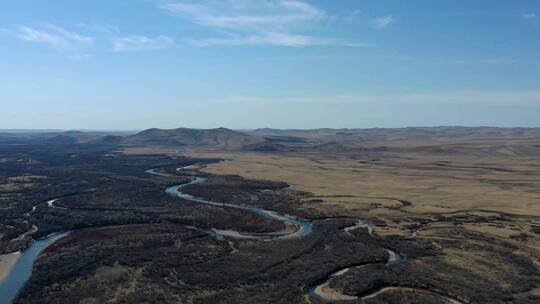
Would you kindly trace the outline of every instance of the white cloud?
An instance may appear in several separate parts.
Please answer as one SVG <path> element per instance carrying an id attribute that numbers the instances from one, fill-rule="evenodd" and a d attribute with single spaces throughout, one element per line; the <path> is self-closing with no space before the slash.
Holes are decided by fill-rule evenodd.
<path id="1" fill-rule="evenodd" d="M 189 43 L 194 46 L 201 47 L 221 45 L 269 45 L 284 46 L 297 47 L 315 45 L 320 45 L 325 42 L 314 37 L 299 35 L 294 35 L 278 33 L 267 33 L 265 34 L 257 34 L 246 36 L 232 36 L 224 38 L 214 38 L 194 40 L 190 40 Z"/>
<path id="2" fill-rule="evenodd" d="M 254 27 L 260 30 L 269 31 L 298 22 L 316 21 L 324 17 L 325 13 L 313 6 L 304 2 L 291 0 L 281 1 L 264 1 L 242 2 L 240 6 L 238 1 L 229 1 L 218 2 L 202 2 L 205 4 L 177 3 L 171 3 L 160 6 L 164 9 L 194 21 L 200 25 L 219 28 L 243 30 L 253 30 Z"/>
<path id="3" fill-rule="evenodd" d="M 385 28 L 396 21 L 394 17 L 392 15 L 388 15 L 388 16 L 383 17 L 372 20 L 372 26 L 378 29 L 383 29 Z"/>
<path id="4" fill-rule="evenodd" d="M 246 45 L 257 46 L 266 45 L 292 47 L 320 46 L 333 45 L 338 45 L 350 47 L 374 47 L 374 45 L 355 43 L 350 43 L 304 35 L 298 35 L 283 33 L 257 33 L 250 35 L 244 35 L 240 36 L 234 35 L 223 38 L 197 39 L 187 41 L 190 45 L 198 47 L 216 46 L 221 45 L 237 46 Z"/>
<path id="5" fill-rule="evenodd" d="M 257 1 L 235 0 L 211 1 L 206 0 L 196 4 L 184 2 L 169 3 L 160 6 L 161 8 L 186 19 L 199 25 L 213 30 L 222 37 L 201 39 L 192 39 L 187 42 L 193 46 L 238 45 L 273 45 L 293 47 L 324 45 L 335 45 L 353 47 L 365 47 L 365 44 L 353 42 L 344 42 L 339 39 L 318 37 L 306 33 L 310 27 L 318 24 L 327 18 L 326 13 L 313 5 L 297 0 L 273 0 Z"/>
<path id="6" fill-rule="evenodd" d="M 111 35 L 116 34 L 120 32 L 119 28 L 116 26 L 111 25 L 107 24 L 91 24 L 83 23 L 79 22 L 74 25 L 85 30 L 107 35 Z"/>
<path id="7" fill-rule="evenodd" d="M 531 20 L 532 19 L 537 19 L 540 17 L 535 13 L 526 13 L 521 16 L 525 19 Z"/>
<path id="8" fill-rule="evenodd" d="M 87 54 L 83 53 L 84 54 L 75 54 L 68 57 L 74 60 L 80 61 L 88 59 L 92 57 L 92 55 L 91 54 Z"/>
<path id="9" fill-rule="evenodd" d="M 83 60 L 91 57 L 91 54 L 85 53 L 88 50 L 81 47 L 91 45 L 97 40 L 95 38 L 77 33 L 52 24 L 44 24 L 36 27 L 21 25 L 12 30 L 6 31 L 9 34 L 25 41 L 36 43 L 46 44 L 62 51 L 66 51 L 73 53 L 69 57 L 76 60 Z M 90 25 L 82 23 L 78 23 L 74 26 L 87 31 L 98 32 L 103 34 L 99 37 L 105 40 L 112 41 L 112 50 L 116 52 L 129 52 L 155 50 L 164 49 L 175 45 L 175 41 L 169 37 L 161 35 L 156 37 L 150 37 L 142 35 L 114 36 L 120 30 L 114 26 L 106 25 Z"/>
<path id="10" fill-rule="evenodd" d="M 129 35 L 131 36 L 117 37 L 113 37 L 113 51 L 118 52 L 130 52 L 143 51 L 156 50 L 168 48 L 174 46 L 175 42 L 172 38 L 165 36 L 159 36 L 152 38 L 145 36 Z"/>
<path id="11" fill-rule="evenodd" d="M 51 24 L 46 24 L 38 28 L 20 25 L 14 33 L 16 37 L 28 42 L 41 43 L 50 45 L 57 48 L 66 48 L 78 45 L 86 45 L 94 43 L 95 38 L 82 35 Z"/>

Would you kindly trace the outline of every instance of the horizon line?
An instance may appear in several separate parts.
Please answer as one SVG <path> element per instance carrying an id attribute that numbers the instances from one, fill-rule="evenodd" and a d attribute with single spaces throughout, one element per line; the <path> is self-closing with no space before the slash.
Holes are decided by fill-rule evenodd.
<path id="1" fill-rule="evenodd" d="M 382 129 L 409 129 L 432 128 L 486 128 L 509 129 L 538 129 L 540 126 L 506 126 L 484 125 L 419 125 L 415 126 L 390 127 L 381 127 L 377 126 L 373 127 L 328 127 L 306 128 L 281 128 L 269 127 L 247 128 L 237 128 L 219 127 L 207 128 L 185 127 L 164 128 L 156 127 L 137 129 L 108 129 L 64 128 L 66 129 L 60 128 L 4 128 L 0 129 L 0 133 L 8 133 L 12 132 L 23 133 L 41 133 L 74 132 L 140 132 L 146 130 L 152 129 L 171 130 L 180 129 L 209 130 L 222 128 L 237 131 L 252 131 L 265 129 L 293 131 L 294 130 L 304 131 L 328 129 L 331 130 L 359 130 Z"/>

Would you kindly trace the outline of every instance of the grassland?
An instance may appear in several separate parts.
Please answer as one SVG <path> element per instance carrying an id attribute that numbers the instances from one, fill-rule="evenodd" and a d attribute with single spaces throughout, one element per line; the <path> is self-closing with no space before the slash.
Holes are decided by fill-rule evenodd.
<path id="1" fill-rule="evenodd" d="M 253 153 L 213 153 L 206 154 L 226 159 L 227 161 L 207 166 L 204 171 L 217 174 L 238 174 L 244 177 L 284 181 L 294 184 L 296 189 L 313 193 L 315 197 L 324 200 L 323 204 L 313 204 L 317 208 L 329 207 L 334 210 L 344 209 L 347 213 L 365 209 L 374 202 L 396 207 L 402 204 L 398 200 L 405 200 L 413 203 L 406 211 L 413 213 L 446 213 L 464 210 L 486 210 L 526 215 L 540 215 L 540 160 L 530 160 L 473 158 L 456 160 L 451 157 L 387 157 L 381 158 L 314 155 L 280 155 Z"/>

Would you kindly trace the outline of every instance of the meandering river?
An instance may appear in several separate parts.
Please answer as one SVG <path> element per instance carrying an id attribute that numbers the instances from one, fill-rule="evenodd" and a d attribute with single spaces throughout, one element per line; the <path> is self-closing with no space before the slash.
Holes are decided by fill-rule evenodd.
<path id="1" fill-rule="evenodd" d="M 231 230 L 205 229 L 196 227 L 192 228 L 204 231 L 219 238 L 228 237 L 242 239 L 265 240 L 282 240 L 302 238 L 312 233 L 313 229 L 312 222 L 289 215 L 279 213 L 254 206 L 230 204 L 212 201 L 183 193 L 182 189 L 190 185 L 201 184 L 207 181 L 205 177 L 193 175 L 190 182 L 169 187 L 164 191 L 173 196 L 196 203 L 245 210 L 259 215 L 263 217 L 280 221 L 295 229 L 281 232 L 269 233 L 253 233 L 249 234 Z M 10 304 L 31 276 L 33 264 L 43 250 L 58 240 L 68 235 L 71 232 L 63 232 L 50 235 L 32 243 L 20 253 L 19 257 L 4 281 L 0 285 L 0 304 Z M 309 294 L 327 300 L 353 300 L 358 298 L 345 295 L 329 287 L 330 279 L 346 274 L 352 267 L 347 267 L 332 274 L 321 284 L 312 288 Z M 372 226 L 366 221 L 360 220 L 356 225 L 346 228 L 344 232 L 349 233 L 356 228 L 368 228 L 369 234 L 373 236 Z M 388 250 L 389 255 L 388 264 L 400 262 L 402 258 L 399 254 Z M 156 169 L 150 169 L 145 172 L 153 175 L 165 177 L 173 177 L 177 175 L 160 172 Z M 364 298 L 373 297 L 387 290 L 382 289 Z M 54 207 L 54 199 L 47 202 L 49 207 Z M 178 168 L 178 172 L 184 168 Z"/>
<path id="2" fill-rule="evenodd" d="M 204 231 L 212 235 L 220 238 L 225 237 L 230 237 L 242 239 L 269 240 L 276 240 L 297 239 L 308 235 L 312 233 L 312 222 L 292 216 L 271 211 L 256 207 L 245 205 L 238 205 L 215 202 L 201 198 L 194 197 L 181 191 L 184 187 L 194 184 L 200 184 L 206 182 L 206 178 L 199 176 L 192 176 L 193 180 L 188 183 L 172 186 L 165 190 L 168 194 L 197 203 L 240 209 L 255 213 L 267 218 L 275 219 L 295 228 L 293 232 L 256 234 L 247 234 L 235 231 L 227 230 L 193 228 Z M 6 277 L 0 284 L 0 304 L 10 304 L 15 298 L 30 277 L 34 263 L 42 251 L 58 240 L 67 236 L 70 232 L 65 232 L 52 234 L 44 238 L 31 243 L 30 245 L 20 252 L 17 260 L 10 270 Z M 169 177 L 173 177 L 176 175 L 159 172 L 155 169 L 150 169 L 145 172 L 158 176 Z M 64 208 L 53 205 L 57 199 L 47 201 L 48 206 L 52 208 Z M 184 168 L 178 168 L 179 171 Z"/>
<path id="3" fill-rule="evenodd" d="M 236 231 L 212 229 L 206 231 L 214 235 L 244 239 L 280 240 L 301 238 L 312 233 L 313 226 L 312 222 L 289 215 L 283 214 L 257 207 L 246 205 L 237 205 L 211 201 L 203 198 L 199 198 L 182 192 L 182 189 L 190 185 L 197 184 L 202 184 L 208 180 L 200 176 L 192 176 L 193 180 L 190 182 L 169 187 L 165 191 L 169 194 L 192 202 L 217 206 L 244 210 L 255 213 L 263 217 L 277 220 L 289 225 L 296 227 L 295 232 L 281 233 L 259 233 L 247 234 Z M 175 175 L 159 172 L 153 169 L 145 171 L 151 174 L 170 177 Z"/>

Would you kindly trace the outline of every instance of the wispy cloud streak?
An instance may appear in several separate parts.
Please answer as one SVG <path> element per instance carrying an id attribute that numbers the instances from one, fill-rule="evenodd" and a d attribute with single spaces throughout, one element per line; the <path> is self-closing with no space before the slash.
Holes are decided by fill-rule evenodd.
<path id="1" fill-rule="evenodd" d="M 131 35 L 130 36 L 116 37 L 113 38 L 113 52 L 132 52 L 145 51 L 165 49 L 171 47 L 175 45 L 175 41 L 171 38 L 166 36 L 158 36 L 153 38 L 145 36 Z"/>
<path id="2" fill-rule="evenodd" d="M 292 47 L 323 46 L 334 45 L 350 47 L 360 47 L 364 48 L 371 47 L 375 47 L 375 45 L 367 44 L 342 42 L 342 41 L 335 40 L 303 35 L 298 35 L 282 33 L 260 33 L 246 36 L 240 36 L 234 35 L 223 38 L 195 39 L 187 40 L 190 45 L 198 47 L 217 46 L 238 46 L 247 45 L 256 46 L 267 45 Z"/>
<path id="3" fill-rule="evenodd" d="M 92 37 L 82 35 L 75 32 L 69 31 L 61 27 L 50 24 L 46 24 L 40 27 L 34 27 L 22 25 L 17 27 L 16 31 L 14 33 L 16 37 L 25 41 L 46 44 L 58 48 L 66 48 L 78 45 L 88 45 L 94 43 L 95 39 Z"/>
<path id="4" fill-rule="evenodd" d="M 314 21 L 325 17 L 325 13 L 315 7 L 300 1 L 266 1 L 254 2 L 243 6 L 231 5 L 230 1 L 223 1 L 222 5 L 209 4 L 171 3 L 163 5 L 160 7 L 171 12 L 192 20 L 201 25 L 213 27 L 244 30 L 252 30 L 254 26 L 260 30 L 269 31 L 274 30 L 278 27 L 286 26 L 292 23 L 307 21 Z"/>
<path id="5" fill-rule="evenodd" d="M 388 15 L 388 16 L 383 17 L 372 20 L 372 26 L 378 29 L 383 29 L 387 27 L 396 21 L 394 17 L 392 15 Z"/>
<path id="6" fill-rule="evenodd" d="M 184 18 L 201 26 L 215 30 L 220 37 L 214 38 L 192 39 L 188 41 L 190 45 L 200 47 L 222 45 L 239 45 L 256 46 L 265 45 L 295 47 L 332 45 L 355 47 L 367 46 L 367 44 L 349 42 L 345 42 L 340 39 L 318 37 L 306 34 L 307 28 L 317 25 L 327 18 L 327 14 L 318 8 L 305 2 L 296 0 L 278 0 L 256 1 L 229 0 L 220 2 L 210 1 L 205 1 L 196 4 L 184 2 L 171 3 L 160 5 L 161 8 Z M 300 28 L 305 33 L 300 33 Z"/>

